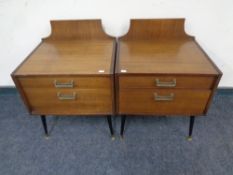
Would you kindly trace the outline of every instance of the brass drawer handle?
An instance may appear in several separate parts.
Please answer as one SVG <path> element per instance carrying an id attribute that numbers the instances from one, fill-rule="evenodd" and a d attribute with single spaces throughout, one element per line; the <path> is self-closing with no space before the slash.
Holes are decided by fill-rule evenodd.
<path id="1" fill-rule="evenodd" d="M 171 95 L 163 96 L 159 95 L 156 93 L 154 93 L 154 100 L 157 101 L 170 101 L 174 100 L 174 93 L 169 94 Z"/>
<path id="2" fill-rule="evenodd" d="M 159 87 L 175 87 L 176 85 L 176 79 L 174 79 L 170 82 L 161 82 L 157 77 L 155 81 L 156 82 L 156 86 Z"/>
<path id="3" fill-rule="evenodd" d="M 74 92 L 71 94 L 61 94 L 59 91 L 57 94 L 58 99 L 61 100 L 75 100 L 76 98 L 76 93 Z"/>
<path id="4" fill-rule="evenodd" d="M 63 83 L 59 83 L 56 79 L 54 82 L 55 87 L 58 88 L 73 88 L 74 86 L 74 81 L 72 80 L 69 82 Z"/>

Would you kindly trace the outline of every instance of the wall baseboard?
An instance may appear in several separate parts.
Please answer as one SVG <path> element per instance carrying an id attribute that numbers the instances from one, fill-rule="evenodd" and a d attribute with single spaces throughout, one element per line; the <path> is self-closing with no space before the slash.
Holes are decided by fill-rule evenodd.
<path id="1" fill-rule="evenodd" d="M 5 86 L 3 87 L 4 86 L 0 87 L 0 96 L 3 95 L 12 94 L 16 94 L 14 95 L 18 94 L 18 93 L 17 89 L 13 86 Z"/>
<path id="2" fill-rule="evenodd" d="M 0 95 L 13 94 L 18 94 L 18 93 L 17 89 L 13 86 L 4 86 L 0 87 Z M 233 95 L 233 87 L 221 87 L 217 89 L 217 93 L 215 94 L 220 95 Z"/>
<path id="3" fill-rule="evenodd" d="M 229 87 L 225 88 L 223 87 L 221 87 L 217 89 L 217 95 L 233 95 L 233 87 Z"/>

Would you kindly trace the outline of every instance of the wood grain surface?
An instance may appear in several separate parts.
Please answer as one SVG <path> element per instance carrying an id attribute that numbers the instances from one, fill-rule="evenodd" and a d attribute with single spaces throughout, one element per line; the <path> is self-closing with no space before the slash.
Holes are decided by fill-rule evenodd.
<path id="1" fill-rule="evenodd" d="M 127 34 L 119 39 L 117 46 L 116 68 L 115 70 L 116 74 L 115 83 L 117 88 L 116 92 L 117 110 L 119 114 L 139 115 L 179 115 L 183 116 L 198 115 L 206 115 L 211 102 L 212 97 L 221 77 L 222 73 L 195 40 L 195 38 L 186 34 L 184 28 L 184 19 L 133 19 L 129 30 Z M 153 98 L 155 93 L 160 95 L 169 101 L 157 101 Z M 175 96 L 171 101 L 169 95 Z"/>
<path id="2" fill-rule="evenodd" d="M 121 73 L 124 74 L 124 69 L 127 73 L 138 74 L 149 74 L 153 73 L 164 74 L 196 74 L 217 75 L 218 72 L 203 52 L 199 48 L 196 44 L 194 40 L 190 39 L 186 40 L 182 40 L 178 39 L 177 40 L 171 39 L 164 40 L 146 41 L 139 40 L 127 41 L 121 41 L 119 45 L 119 62 L 117 70 L 117 73 Z"/>
<path id="3" fill-rule="evenodd" d="M 211 91 L 209 90 L 178 89 L 146 89 L 140 88 L 142 89 L 121 89 L 119 92 L 119 114 L 136 114 L 171 115 L 203 115 L 204 113 L 205 107 L 207 104 Z M 169 96 L 174 93 L 174 99 L 170 101 L 155 101 L 154 96 L 155 92 L 156 93 L 161 96 Z"/>
<path id="4" fill-rule="evenodd" d="M 114 69 L 116 44 L 114 39 L 106 35 L 103 30 L 100 20 L 65 20 L 60 21 L 51 21 L 51 35 L 42 40 L 41 44 L 20 64 L 12 74 L 12 77 L 28 110 L 31 114 L 42 115 L 106 115 L 113 114 L 115 110 L 114 97 Z"/>

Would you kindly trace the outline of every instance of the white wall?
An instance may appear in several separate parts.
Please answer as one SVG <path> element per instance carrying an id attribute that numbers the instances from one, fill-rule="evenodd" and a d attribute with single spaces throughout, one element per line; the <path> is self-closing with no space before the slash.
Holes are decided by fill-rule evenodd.
<path id="1" fill-rule="evenodd" d="M 92 19 L 101 18 L 105 29 L 108 34 L 114 36 L 119 36 L 125 34 L 128 30 L 130 18 L 171 18 L 182 17 L 186 18 L 186 32 L 191 35 L 194 35 L 200 44 L 208 54 L 220 68 L 223 72 L 223 77 L 220 83 L 220 87 L 233 87 L 233 0 L 0 0 L 0 86 L 14 85 L 9 75 L 15 68 L 39 43 L 41 38 L 48 36 L 50 33 L 50 28 L 49 21 L 52 19 Z"/>

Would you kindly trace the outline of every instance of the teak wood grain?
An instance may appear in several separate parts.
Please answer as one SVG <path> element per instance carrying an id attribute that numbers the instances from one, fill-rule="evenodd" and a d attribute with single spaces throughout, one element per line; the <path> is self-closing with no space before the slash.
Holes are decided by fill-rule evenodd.
<path id="1" fill-rule="evenodd" d="M 108 115 L 114 113 L 114 73 L 115 51 L 116 47 L 115 40 L 104 33 L 100 20 L 69 20 L 67 21 L 51 21 L 51 35 L 48 37 L 43 39 L 39 46 L 24 60 L 12 74 L 12 77 L 19 91 L 26 106 L 31 114 L 44 115 Z M 64 85 L 72 83 L 72 87 L 56 87 L 55 82 Z M 58 94 L 63 96 L 70 97 L 75 93 L 75 99 L 60 99 Z"/>
<path id="2" fill-rule="evenodd" d="M 74 40 L 101 40 L 112 39 L 110 36 L 106 35 L 103 29 L 101 22 L 101 20 L 54 20 L 56 21 L 51 21 L 51 34 L 49 38 L 46 39 L 49 40 L 65 40 L 69 39 Z"/>
<path id="3" fill-rule="evenodd" d="M 31 114 L 39 114 L 44 113 L 42 114 L 59 115 L 100 115 L 107 114 L 112 115 L 112 93 L 111 88 L 105 89 L 66 89 L 44 88 L 31 88 L 25 87 L 24 90 L 25 93 L 28 98 L 31 109 Z M 75 99 L 61 100 L 58 98 L 58 94 L 65 95 L 71 95 L 75 94 Z"/>
<path id="4" fill-rule="evenodd" d="M 146 114 L 169 115 L 201 115 L 203 114 L 209 98 L 211 91 L 209 90 L 203 90 L 181 89 L 123 89 L 119 91 L 119 96 L 120 104 L 119 108 L 120 114 L 125 114 L 125 113 L 133 115 L 140 114 Z M 160 96 L 170 96 L 171 94 L 175 95 L 171 101 L 157 101 L 153 98 L 155 98 L 155 93 Z"/>
<path id="5" fill-rule="evenodd" d="M 184 88 L 199 89 L 212 89 L 214 86 L 215 81 L 215 77 L 213 76 L 192 76 L 178 75 L 174 75 L 170 74 L 172 75 L 150 75 L 144 76 L 140 75 L 136 76 L 128 75 L 130 76 L 121 76 L 119 77 L 119 81 L 121 82 L 119 87 L 120 89 L 129 88 L 166 88 L 164 87 L 160 87 L 156 82 L 157 79 L 161 82 L 171 82 L 175 80 L 177 84 L 173 87 L 169 87 L 171 88 L 180 89 Z"/>
<path id="6" fill-rule="evenodd" d="M 221 77 L 222 73 L 203 50 L 195 40 L 195 38 L 186 34 L 184 28 L 184 19 L 133 19 L 129 30 L 127 34 L 119 39 L 117 45 L 116 70 L 115 68 L 116 76 L 115 81 L 118 88 L 116 98 L 117 110 L 119 114 L 169 115 L 204 115 L 207 113 L 212 97 Z M 153 92 L 158 92 L 164 95 L 172 93 L 175 97 L 173 101 L 154 101 L 153 96 Z M 155 81 L 157 79 L 162 82 L 176 82 L 174 86 L 157 87 Z"/>
<path id="7" fill-rule="evenodd" d="M 39 88 L 37 87 L 44 88 L 56 88 L 55 85 L 55 81 L 62 84 L 65 83 L 73 82 L 73 88 L 82 89 L 107 89 L 111 88 L 112 83 L 111 82 L 109 79 L 109 77 L 95 76 L 87 77 L 89 76 L 51 76 L 45 77 L 40 76 L 35 78 L 35 76 L 29 76 L 25 77 L 19 77 L 18 79 L 23 87 L 32 88 Z"/>
<path id="8" fill-rule="evenodd" d="M 14 74 L 15 75 L 49 75 L 108 75 L 113 73 L 113 65 L 112 65 L 114 61 L 112 57 L 114 50 L 114 44 L 113 40 L 86 40 L 82 41 L 78 40 L 58 40 L 48 41 L 44 40 L 38 47 L 28 59 L 22 64 Z"/>
<path id="9" fill-rule="evenodd" d="M 197 74 L 214 75 L 218 75 L 218 72 L 205 55 L 198 47 L 193 39 L 175 39 L 165 39 L 167 40 L 135 41 L 137 40 L 129 41 L 120 41 L 119 48 L 119 53 L 120 61 L 118 67 L 117 72 L 120 73 L 125 70 L 128 73 L 137 74 L 141 74 L 145 73 L 148 74 L 152 73 L 163 74 Z"/>
<path id="10" fill-rule="evenodd" d="M 176 39 L 191 38 L 193 37 L 189 36 L 185 33 L 184 26 L 184 19 L 131 19 L 130 22 L 130 27 L 128 32 L 125 36 L 121 37 L 121 40 L 155 40 L 153 41 L 160 39 Z"/>

